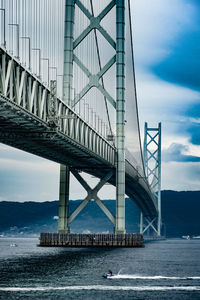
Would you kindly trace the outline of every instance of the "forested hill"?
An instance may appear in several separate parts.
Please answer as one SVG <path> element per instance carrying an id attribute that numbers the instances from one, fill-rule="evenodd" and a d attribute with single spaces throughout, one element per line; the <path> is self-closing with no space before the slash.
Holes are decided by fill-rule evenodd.
<path id="1" fill-rule="evenodd" d="M 4 202 L 0 202 L 0 234 L 11 235 L 18 235 L 23 236 L 37 234 L 41 232 L 57 232 L 58 201 L 48 202 L 26 202 L 22 203 L 16 202 Z M 177 192 L 175 191 L 162 191 L 162 218 L 165 225 L 167 237 L 178 237 L 184 235 L 200 235 L 200 220 L 199 216 L 200 212 L 200 191 Z M 94 201 L 91 201 L 74 221 L 71 225 L 71 232 L 113 232 L 113 225 L 104 215 Z M 139 218 L 140 212 L 139 210 L 132 200 L 127 198 L 126 201 L 126 224 L 127 232 L 139 232 Z M 115 208 L 115 201 L 111 200 L 105 200 L 104 203 L 114 214 Z M 70 201 L 70 210 L 72 211 L 80 204 L 80 200 Z"/>

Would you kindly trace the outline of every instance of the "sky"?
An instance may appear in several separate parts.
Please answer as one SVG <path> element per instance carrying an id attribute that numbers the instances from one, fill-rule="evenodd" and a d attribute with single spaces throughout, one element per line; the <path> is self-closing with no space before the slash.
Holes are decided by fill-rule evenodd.
<path id="1" fill-rule="evenodd" d="M 135 63 L 137 90 L 141 132 L 143 137 L 144 122 L 148 122 L 149 126 L 157 126 L 158 122 L 162 122 L 162 189 L 183 190 L 200 190 L 200 71 L 200 61 L 199 57 L 200 49 L 200 0 L 131 0 L 131 5 Z M 0 201 L 52 201 L 58 199 L 59 191 L 59 165 L 55 163 L 4 145 L 0 143 Z M 70 199 L 82 199 L 86 194 L 78 183 L 72 177 L 70 195 Z M 115 189 L 109 185 L 99 194 L 103 198 L 115 198 Z M 94 187 L 96 181 L 87 174 L 90 184 Z"/>

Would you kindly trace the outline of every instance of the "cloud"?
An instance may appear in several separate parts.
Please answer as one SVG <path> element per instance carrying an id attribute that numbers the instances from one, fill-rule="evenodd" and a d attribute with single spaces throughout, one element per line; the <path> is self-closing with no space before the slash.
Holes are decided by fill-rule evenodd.
<path id="1" fill-rule="evenodd" d="M 144 121 L 154 122 L 155 124 L 161 121 L 171 123 L 184 121 L 187 116 L 187 111 L 191 106 L 196 108 L 199 104 L 200 98 L 200 93 L 189 88 L 184 87 L 173 83 L 167 82 L 163 80 L 151 73 L 140 70 L 140 72 L 136 78 L 137 84 L 137 90 L 140 120 L 144 123 Z M 175 125 L 173 130 L 176 130 Z"/>
<path id="2" fill-rule="evenodd" d="M 170 189 L 179 191 L 190 190 L 199 190 L 200 167 L 200 162 L 187 162 L 189 163 L 181 162 L 164 162 L 162 165 L 162 189 Z"/>
<path id="3" fill-rule="evenodd" d="M 189 151 L 189 146 L 180 144 L 174 143 L 170 145 L 170 147 L 162 152 L 163 161 L 167 162 L 171 161 L 180 162 L 200 162 L 200 156 L 189 155 L 188 153 Z"/>
<path id="4" fill-rule="evenodd" d="M 200 145 L 200 124 L 198 123 L 196 123 L 196 124 L 189 128 L 188 127 L 188 131 L 190 135 L 190 142 L 195 145 Z"/>
<path id="5" fill-rule="evenodd" d="M 0 200 L 14 201 L 18 201 L 22 202 L 27 201 L 47 201 L 54 200 L 58 199 L 59 177 L 59 165 L 53 162 L 47 160 L 25 152 L 7 146 L 0 143 L 0 187 L 1 195 Z"/>
<path id="6" fill-rule="evenodd" d="M 174 41 L 170 45 L 170 51 L 168 56 L 163 57 L 162 61 L 154 65 L 152 69 L 154 73 L 165 80 L 173 82 L 196 89 L 199 89 L 200 75 L 199 71 L 200 65 L 199 54 L 200 24 L 199 6 L 199 2 L 192 0 L 190 2 L 182 1 L 183 8 L 185 12 L 188 8 L 188 12 L 186 14 L 189 18 L 189 22 L 186 22 L 184 27 L 184 16 L 183 19 L 182 25 L 180 25 L 181 30 Z M 180 10 L 180 14 L 182 14 L 183 10 Z M 175 27 L 175 32 L 177 27 L 178 22 Z"/>
<path id="7" fill-rule="evenodd" d="M 172 47 L 170 55 L 163 61 L 159 64 L 152 68 L 155 74 L 167 81 L 178 83 L 178 84 L 190 87 L 198 90 L 199 86 L 200 78 L 200 71 L 199 73 L 200 66 L 199 53 L 200 49 L 197 45 L 200 38 L 200 34 L 198 30 L 197 32 L 191 33 L 187 36 L 185 36 L 180 39 L 178 44 Z"/>
<path id="8" fill-rule="evenodd" d="M 136 64 L 145 67 L 154 65 L 170 55 L 172 46 L 183 32 L 190 31 L 195 25 L 194 19 L 196 15 L 195 5 L 191 1 L 159 0 L 145 1 L 147 0 L 139 0 L 135 1 L 131 1 L 132 15 L 133 22 L 134 44 Z"/>

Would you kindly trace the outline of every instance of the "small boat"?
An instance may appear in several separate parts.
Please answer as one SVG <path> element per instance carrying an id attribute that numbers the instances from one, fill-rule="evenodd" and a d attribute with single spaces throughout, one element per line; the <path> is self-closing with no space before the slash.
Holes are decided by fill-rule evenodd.
<path id="1" fill-rule="evenodd" d="M 11 242 L 10 247 L 17 247 L 17 244 L 16 243 L 12 243 Z"/>
<path id="2" fill-rule="evenodd" d="M 190 236 L 188 235 L 184 236 L 183 234 L 182 238 L 188 240 L 190 240 Z"/>
<path id="3" fill-rule="evenodd" d="M 106 279 L 111 278 L 115 275 L 108 274 L 110 273 L 106 273 L 101 276 Z"/>
<path id="4" fill-rule="evenodd" d="M 108 272 L 109 273 L 105 273 L 101 276 L 104 278 L 109 279 L 107 278 L 112 278 L 114 275 L 110 269 Z"/>

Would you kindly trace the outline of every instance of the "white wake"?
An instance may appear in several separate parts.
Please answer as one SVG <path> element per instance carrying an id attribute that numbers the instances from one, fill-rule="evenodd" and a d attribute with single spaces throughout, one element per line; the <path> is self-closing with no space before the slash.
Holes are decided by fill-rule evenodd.
<path id="1" fill-rule="evenodd" d="M 21 292 L 50 291 L 75 290 L 91 290 L 112 291 L 200 291 L 200 286 L 117 286 L 97 285 L 74 285 L 72 286 L 62 286 L 58 287 L 50 286 L 41 287 L 43 286 L 33 287 L 0 287 L 0 291 L 9 292 Z"/>
<path id="2" fill-rule="evenodd" d="M 91 285 L 87 286 L 68 286 L 52 287 L 54 286 L 44 287 L 40 286 L 36 287 L 0 287 L 0 291 L 9 292 L 22 292 L 49 291 L 53 290 L 57 291 L 61 290 L 88 290 L 117 291 L 121 291 L 119 290 L 126 291 L 200 291 L 200 286 L 116 286 L 96 285 Z"/>
<path id="3" fill-rule="evenodd" d="M 168 276 L 163 276 L 159 275 L 155 276 L 144 276 L 135 274 L 135 275 L 124 274 L 122 275 L 118 274 L 120 275 L 115 275 L 111 277 L 108 277 L 108 279 L 132 279 L 151 280 L 183 280 L 200 280 L 200 278 L 199 276 L 187 277 Z"/>

